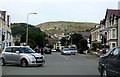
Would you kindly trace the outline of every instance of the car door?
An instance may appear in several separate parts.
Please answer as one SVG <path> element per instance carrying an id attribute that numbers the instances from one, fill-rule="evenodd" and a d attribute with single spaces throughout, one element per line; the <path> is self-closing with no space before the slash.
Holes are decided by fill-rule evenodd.
<path id="1" fill-rule="evenodd" d="M 119 56 L 118 60 L 119 58 L 118 65 L 118 76 L 120 76 L 120 54 L 119 52 Z"/>
<path id="2" fill-rule="evenodd" d="M 118 76 L 118 71 L 119 63 L 118 65 L 119 61 L 119 58 L 120 48 L 116 48 L 116 49 L 112 51 L 109 55 L 107 62 L 108 62 L 106 68 L 108 72 L 109 75 Z"/>
<path id="3" fill-rule="evenodd" d="M 12 50 L 13 51 L 12 58 L 13 63 L 19 63 L 20 61 L 20 54 L 16 53 L 16 51 L 19 51 L 20 53 L 20 48 L 18 47 L 13 47 Z"/>
<path id="4" fill-rule="evenodd" d="M 5 49 L 5 53 L 3 53 L 3 55 L 5 59 L 5 60 L 7 63 L 11 63 L 12 61 L 12 56 L 13 54 L 12 47 L 9 47 Z"/>

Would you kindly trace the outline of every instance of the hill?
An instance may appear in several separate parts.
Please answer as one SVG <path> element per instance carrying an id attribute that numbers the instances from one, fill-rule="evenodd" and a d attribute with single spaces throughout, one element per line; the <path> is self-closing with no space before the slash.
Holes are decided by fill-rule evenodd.
<path id="1" fill-rule="evenodd" d="M 57 21 L 55 22 L 48 22 L 37 25 L 37 27 L 38 27 L 43 31 L 45 31 L 48 35 L 48 33 L 53 34 L 59 34 L 64 33 L 77 32 L 82 32 L 87 30 L 88 31 L 95 26 L 96 23 L 86 22 L 71 22 L 61 21 Z"/>
<path id="2" fill-rule="evenodd" d="M 26 34 L 27 24 L 25 23 L 11 23 L 11 27 L 12 35 L 14 36 L 23 35 L 21 34 Z M 42 31 L 40 29 L 32 25 L 28 25 L 29 29 L 29 32 L 37 32 Z"/>

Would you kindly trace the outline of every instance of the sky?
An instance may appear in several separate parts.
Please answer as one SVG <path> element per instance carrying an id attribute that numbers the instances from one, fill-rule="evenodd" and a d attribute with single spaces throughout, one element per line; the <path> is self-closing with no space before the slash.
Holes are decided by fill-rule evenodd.
<path id="1" fill-rule="evenodd" d="M 118 8 L 118 4 L 119 0 L 0 0 L 0 10 L 4 10 L 8 12 L 6 13 L 9 14 L 11 18 L 11 22 L 14 23 L 27 23 L 34 25 L 37 25 L 41 23 L 52 21 L 63 21 L 80 22 L 92 22 L 99 23 L 100 21 L 100 20 L 104 19 L 106 13 L 106 9 L 116 9 Z M 27 17 L 28 14 L 30 15 L 28 17 L 28 22 L 27 21 Z M 30 14 L 28 13 L 37 13 L 38 14 Z"/>

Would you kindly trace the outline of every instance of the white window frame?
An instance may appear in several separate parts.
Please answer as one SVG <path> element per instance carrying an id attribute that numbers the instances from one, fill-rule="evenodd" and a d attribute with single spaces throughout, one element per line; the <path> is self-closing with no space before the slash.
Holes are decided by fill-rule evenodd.
<path id="1" fill-rule="evenodd" d="M 116 28 L 114 28 L 111 30 L 112 32 L 111 36 L 112 34 L 112 39 L 116 39 L 116 33 L 117 35 L 116 31 Z M 115 37 L 113 37 L 113 30 L 115 30 Z"/>
<path id="2" fill-rule="evenodd" d="M 118 43 L 114 42 L 110 42 L 110 49 L 114 47 L 112 46 L 113 44 L 114 43 L 116 48 L 117 44 Z"/>

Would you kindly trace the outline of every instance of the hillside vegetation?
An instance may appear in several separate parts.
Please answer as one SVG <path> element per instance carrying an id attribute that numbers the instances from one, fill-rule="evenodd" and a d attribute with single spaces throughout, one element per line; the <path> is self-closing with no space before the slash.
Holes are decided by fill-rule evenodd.
<path id="1" fill-rule="evenodd" d="M 14 41 L 18 43 L 24 43 L 26 42 L 26 34 L 27 24 L 28 26 L 28 44 L 31 48 L 35 48 L 37 46 L 44 47 L 46 44 L 46 39 L 45 39 L 47 35 L 43 32 L 39 29 L 41 28 L 35 27 L 35 26 L 24 23 L 12 23 L 11 25 L 11 29 L 13 37 L 14 37 Z M 20 40 L 17 39 L 20 38 Z M 18 45 L 20 44 L 16 44 Z"/>
<path id="2" fill-rule="evenodd" d="M 18 36 L 19 35 L 26 34 L 27 26 L 27 24 L 25 23 L 11 23 L 11 28 L 13 37 L 14 36 Z M 39 32 L 42 31 L 38 28 L 32 25 L 28 25 L 29 29 L 29 32 Z"/>
<path id="3" fill-rule="evenodd" d="M 87 30 L 88 31 L 95 26 L 96 23 L 86 22 L 71 22 L 61 21 L 57 21 L 55 22 L 48 22 L 37 25 L 37 28 L 38 26 L 41 30 L 47 32 L 45 33 L 56 34 L 54 33 L 58 34 L 63 33 L 78 32 L 82 32 Z"/>

